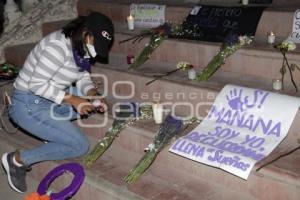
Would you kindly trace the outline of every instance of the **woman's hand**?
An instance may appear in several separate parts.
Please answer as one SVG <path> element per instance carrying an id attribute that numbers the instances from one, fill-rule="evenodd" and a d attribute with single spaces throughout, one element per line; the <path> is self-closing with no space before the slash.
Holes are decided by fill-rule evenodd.
<path id="1" fill-rule="evenodd" d="M 87 115 L 95 110 L 95 107 L 87 100 L 80 97 L 67 94 L 66 94 L 63 101 L 65 103 L 71 104 L 76 110 L 80 115 Z"/>
<path id="2" fill-rule="evenodd" d="M 93 100 L 92 104 L 95 108 L 98 113 L 105 113 L 107 111 L 108 107 L 104 98 L 99 99 Z"/>
<path id="3" fill-rule="evenodd" d="M 101 96 L 95 88 L 90 89 L 87 93 L 87 96 L 92 97 L 92 104 L 97 112 L 100 113 L 104 113 L 108 110 L 108 106 L 104 97 Z"/>

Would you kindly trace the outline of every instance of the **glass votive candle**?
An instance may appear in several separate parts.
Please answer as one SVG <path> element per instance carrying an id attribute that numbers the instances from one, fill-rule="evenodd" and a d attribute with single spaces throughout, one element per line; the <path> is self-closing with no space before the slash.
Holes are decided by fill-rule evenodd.
<path id="1" fill-rule="evenodd" d="M 196 78 L 196 72 L 192 67 L 190 70 L 189 68 L 187 72 L 188 74 L 188 79 L 193 80 L 197 79 Z"/>
<path id="2" fill-rule="evenodd" d="M 159 103 L 154 104 L 152 105 L 153 113 L 153 117 L 156 124 L 161 124 L 163 122 L 164 112 L 163 105 Z"/>
<path id="3" fill-rule="evenodd" d="M 127 17 L 128 29 L 130 30 L 134 30 L 134 17 L 131 15 Z"/>
<path id="4" fill-rule="evenodd" d="M 275 34 L 271 31 L 268 35 L 268 36 L 267 40 L 269 44 L 271 44 L 275 43 Z"/>
<path id="5" fill-rule="evenodd" d="M 282 90 L 283 87 L 282 82 L 280 79 L 274 79 L 273 82 L 273 89 L 276 90 Z"/>
<path id="6" fill-rule="evenodd" d="M 242 4 L 244 5 L 248 5 L 249 4 L 249 0 L 242 0 Z"/>

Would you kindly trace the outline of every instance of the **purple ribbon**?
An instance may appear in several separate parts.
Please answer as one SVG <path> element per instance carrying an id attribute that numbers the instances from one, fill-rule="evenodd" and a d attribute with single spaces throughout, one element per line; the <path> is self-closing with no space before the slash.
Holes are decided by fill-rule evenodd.
<path id="1" fill-rule="evenodd" d="M 73 56 L 76 64 L 79 68 L 80 73 L 81 72 L 86 71 L 90 73 L 91 71 L 91 66 L 90 62 L 88 58 L 83 58 L 79 55 L 77 50 L 75 49 L 73 49 Z"/>
<path id="2" fill-rule="evenodd" d="M 56 178 L 60 176 L 66 172 L 70 172 L 74 174 L 74 178 L 69 186 L 68 186 L 61 191 L 57 193 L 52 193 L 50 196 L 51 200 L 64 200 L 74 196 L 79 189 L 84 180 L 85 176 L 85 174 L 84 170 L 82 166 L 76 163 L 67 163 L 59 166 L 50 171 L 39 184 L 37 191 L 39 195 L 45 195 L 47 192 L 50 185 Z"/>

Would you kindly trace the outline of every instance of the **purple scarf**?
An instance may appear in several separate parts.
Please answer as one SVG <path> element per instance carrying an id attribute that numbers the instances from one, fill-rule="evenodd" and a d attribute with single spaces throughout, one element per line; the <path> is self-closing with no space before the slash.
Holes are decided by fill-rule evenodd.
<path id="1" fill-rule="evenodd" d="M 80 73 L 81 72 L 86 71 L 90 73 L 91 71 L 91 65 L 89 59 L 90 58 L 83 58 L 79 55 L 77 50 L 75 49 L 73 49 L 73 56 L 76 64 L 79 68 Z"/>

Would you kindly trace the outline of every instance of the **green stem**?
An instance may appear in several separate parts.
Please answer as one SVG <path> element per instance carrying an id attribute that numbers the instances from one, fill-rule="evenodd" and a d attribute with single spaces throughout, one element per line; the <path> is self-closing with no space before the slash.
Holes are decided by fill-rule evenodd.
<path id="1" fill-rule="evenodd" d="M 295 88 L 296 92 L 298 92 L 298 88 L 295 82 L 293 77 L 293 73 L 291 68 L 288 62 L 288 59 L 287 59 L 285 54 L 284 53 L 284 58 L 288 67 L 290 73 L 290 77 L 293 84 Z"/>
<path id="2" fill-rule="evenodd" d="M 106 134 L 111 136 L 105 136 L 102 140 L 97 143 L 92 151 L 84 158 L 84 162 L 87 167 L 90 167 L 103 153 L 107 150 L 114 140 L 115 138 L 115 136 L 109 134 Z"/>
<path id="3" fill-rule="evenodd" d="M 205 81 L 209 79 L 225 62 L 226 58 L 230 57 L 232 55 L 239 49 L 244 45 L 238 43 L 232 46 L 224 45 L 224 43 L 220 49 L 219 53 L 215 56 L 213 58 L 201 73 L 197 75 L 197 80 L 200 81 Z"/>
<path id="4" fill-rule="evenodd" d="M 284 68 L 285 64 L 284 66 L 285 62 L 285 60 L 283 57 L 283 61 L 281 71 L 281 77 L 282 87 L 284 90 L 284 80 L 285 70 L 284 72 L 285 69 Z M 285 56 L 284 52 L 283 55 L 284 56 Z"/>
<path id="5" fill-rule="evenodd" d="M 141 33 L 137 35 L 121 41 L 119 41 L 119 45 L 120 44 L 133 40 L 137 40 L 135 39 L 139 40 L 144 38 L 152 33 L 151 31 L 145 31 L 141 32 Z"/>
<path id="6" fill-rule="evenodd" d="M 146 62 L 150 57 L 150 56 L 156 48 L 158 48 L 164 40 L 165 38 L 165 37 L 158 35 L 153 35 L 151 38 L 148 46 L 146 46 L 136 59 L 135 59 L 133 64 L 131 64 L 129 68 L 131 69 L 135 69 L 137 68 Z"/>
<path id="7" fill-rule="evenodd" d="M 158 142 L 157 138 L 158 139 L 156 134 L 154 141 L 156 150 L 149 151 L 145 153 L 138 163 L 129 173 L 124 179 L 125 182 L 128 183 L 132 183 L 136 182 L 139 177 L 148 169 L 155 160 L 158 154 L 168 145 L 171 140 L 175 135 L 171 137 L 169 137 L 161 138 Z M 198 119 L 197 118 L 193 118 L 184 122 L 188 125 L 186 126 L 188 126 L 198 121 Z M 183 131 L 184 129 L 180 130 Z"/>
<path id="8" fill-rule="evenodd" d="M 221 55 L 221 52 L 219 52 L 209 63 L 205 69 L 199 74 L 197 76 L 197 80 L 202 81 L 206 81 L 220 68 L 224 61 L 224 59 Z"/>
<path id="9" fill-rule="evenodd" d="M 182 68 L 178 68 L 176 69 L 171 71 L 166 73 L 166 74 L 156 76 L 156 78 L 146 83 L 146 85 L 148 85 L 166 76 L 172 75 L 171 74 L 176 72 L 180 70 Z"/>
<path id="10" fill-rule="evenodd" d="M 105 137 L 100 140 L 95 146 L 93 150 L 87 155 L 85 156 L 84 161 L 85 165 L 89 167 L 100 157 L 101 157 L 104 152 L 108 149 L 114 140 L 122 130 L 126 127 L 125 124 L 116 124 L 110 131 L 106 132 Z"/>
<path id="11" fill-rule="evenodd" d="M 146 152 L 139 162 L 129 173 L 124 179 L 125 182 L 128 183 L 132 183 L 136 182 L 141 175 L 149 168 L 154 161 L 159 152 L 160 151 L 148 151 L 150 152 Z"/>

